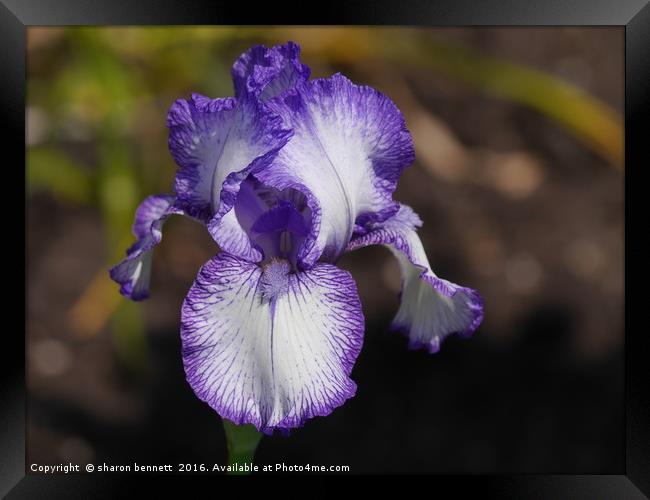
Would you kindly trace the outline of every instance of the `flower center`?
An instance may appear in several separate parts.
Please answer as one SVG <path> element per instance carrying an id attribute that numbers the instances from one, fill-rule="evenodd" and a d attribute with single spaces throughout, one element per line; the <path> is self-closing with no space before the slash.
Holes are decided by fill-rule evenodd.
<path id="1" fill-rule="evenodd" d="M 289 275 L 291 271 L 291 264 L 286 260 L 277 258 L 273 258 L 262 265 L 262 275 L 260 281 L 261 292 L 264 297 L 270 300 L 274 299 L 288 291 Z"/>
<path id="2" fill-rule="evenodd" d="M 277 258 L 287 260 L 295 265 L 296 253 L 300 244 L 308 234 L 308 227 L 304 217 L 296 208 L 291 201 L 279 200 L 276 206 L 262 213 L 253 224 L 250 230 L 256 243 L 264 250 L 265 259 L 272 259 Z"/>

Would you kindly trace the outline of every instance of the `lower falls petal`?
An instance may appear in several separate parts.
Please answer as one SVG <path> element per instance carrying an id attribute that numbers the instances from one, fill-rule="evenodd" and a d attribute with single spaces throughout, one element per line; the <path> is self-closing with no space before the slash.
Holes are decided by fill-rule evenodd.
<path id="1" fill-rule="evenodd" d="M 183 362 L 188 382 L 198 397 L 207 403 L 222 416 L 238 424 L 250 423 L 263 432 L 270 433 L 276 428 L 285 429 L 300 427 L 309 418 L 327 415 L 355 394 L 356 385 L 349 377 L 362 345 L 364 321 L 355 283 L 349 273 L 329 264 L 317 264 L 312 269 L 295 273 L 277 272 L 285 268 L 266 268 L 222 252 L 203 266 L 182 307 L 181 330 Z M 284 285 L 276 282 L 283 279 L 287 281 Z"/>

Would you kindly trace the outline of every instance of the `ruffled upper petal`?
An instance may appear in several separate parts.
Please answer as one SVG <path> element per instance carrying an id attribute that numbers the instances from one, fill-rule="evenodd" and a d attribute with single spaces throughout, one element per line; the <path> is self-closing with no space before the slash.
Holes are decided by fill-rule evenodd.
<path id="1" fill-rule="evenodd" d="M 170 130 L 169 148 L 179 167 L 175 181 L 175 188 L 179 207 L 190 215 L 207 223 L 214 216 L 221 216 L 230 210 L 238 191 L 241 181 L 251 172 L 264 167 L 273 156 L 286 142 L 290 136 L 290 131 L 283 127 L 280 118 L 267 110 L 256 98 L 242 98 L 237 100 L 232 98 L 212 99 L 195 94 L 188 100 L 178 100 L 171 106 L 167 121 Z"/>
<path id="2" fill-rule="evenodd" d="M 479 326 L 483 318 L 483 301 L 478 292 L 472 289 L 460 286 L 438 277 L 432 271 L 421 242 L 415 228 L 421 226 L 422 222 L 409 206 L 401 205 L 398 212 L 392 217 L 382 223 L 376 224 L 365 234 L 354 237 L 348 247 L 348 251 L 374 244 L 385 245 L 398 258 L 402 275 L 402 289 L 400 306 L 392 326 L 396 329 L 408 334 L 411 347 L 426 347 L 431 352 L 437 352 L 442 341 L 447 336 L 454 333 L 469 335 Z"/>
<path id="3" fill-rule="evenodd" d="M 309 418 L 327 415 L 355 394 L 356 386 L 349 376 L 362 344 L 364 322 L 355 283 L 347 272 L 328 264 L 319 263 L 307 272 L 291 273 L 287 261 L 274 261 L 262 267 L 222 252 L 202 267 L 182 306 L 181 331 L 183 360 L 188 382 L 198 397 L 207 403 L 221 415 L 237 424 L 252 424 L 268 434 L 275 428 L 285 429 L 299 427 Z"/>
<path id="4" fill-rule="evenodd" d="M 309 267 L 319 259 L 332 262 L 344 251 L 358 222 L 366 223 L 384 220 L 396 212 L 398 205 L 391 199 L 400 173 L 414 158 L 413 144 L 402 115 L 390 99 L 369 87 L 355 85 L 342 75 L 337 74 L 329 78 L 311 81 L 296 87 L 281 98 L 270 101 L 269 106 L 294 132 L 292 139 L 283 147 L 270 165 L 256 174 L 261 181 L 278 189 L 293 188 L 304 192 L 312 213 L 312 227 L 299 256 L 303 267 Z"/>
<path id="5" fill-rule="evenodd" d="M 183 214 L 175 205 L 175 197 L 168 195 L 153 195 L 145 199 L 136 210 L 132 231 L 138 240 L 127 251 L 127 256 L 109 271 L 111 278 L 120 285 L 120 293 L 130 299 L 138 301 L 148 298 L 152 255 L 153 249 L 162 239 L 162 227 L 166 219 L 173 214 Z"/>
<path id="6" fill-rule="evenodd" d="M 299 62 L 300 52 L 300 46 L 293 42 L 288 42 L 285 44 L 276 46 L 270 49 L 261 45 L 253 47 L 241 55 L 233 65 L 232 74 L 236 98 L 249 92 L 263 101 L 276 97 L 303 81 L 307 80 L 310 75 L 310 68 Z"/>

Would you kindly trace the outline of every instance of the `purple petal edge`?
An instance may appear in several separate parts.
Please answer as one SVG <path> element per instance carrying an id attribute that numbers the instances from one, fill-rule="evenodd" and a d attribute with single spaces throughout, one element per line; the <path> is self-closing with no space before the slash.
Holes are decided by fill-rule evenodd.
<path id="1" fill-rule="evenodd" d="M 183 211 L 207 224 L 214 217 L 220 217 L 231 209 L 242 181 L 251 173 L 266 167 L 277 152 L 291 138 L 291 130 L 285 127 L 280 117 L 272 113 L 255 97 L 245 96 L 239 99 L 229 98 L 213 99 L 194 93 L 190 100 L 180 99 L 171 106 L 167 120 L 169 131 L 169 149 L 179 167 L 175 180 L 176 203 Z"/>
<path id="2" fill-rule="evenodd" d="M 470 337 L 481 323 L 484 316 L 484 305 L 483 298 L 476 290 L 460 286 L 438 277 L 431 271 L 415 229 L 422 224 L 420 218 L 408 207 L 403 204 L 394 216 L 383 223 L 367 225 L 362 234 L 356 235 L 346 249 L 350 251 L 369 245 L 378 244 L 387 246 L 399 259 L 402 270 L 402 289 L 399 299 L 404 299 L 405 288 L 408 284 L 408 273 L 412 272 L 405 268 L 404 258 L 419 272 L 417 278 L 445 297 L 453 299 L 459 294 L 464 298 L 465 313 L 458 317 L 466 319 L 462 328 L 450 327 L 442 333 L 434 335 L 427 341 L 422 341 L 420 337 L 427 337 L 420 332 L 415 333 L 415 317 L 400 321 L 396 318 L 402 313 L 403 300 L 395 320 L 391 324 L 390 329 L 406 335 L 409 339 L 409 347 L 413 349 L 424 348 L 432 353 L 437 352 L 446 337 L 453 334 L 458 334 L 464 337 Z M 445 317 L 439 321 L 449 321 L 449 317 Z"/>
<path id="3" fill-rule="evenodd" d="M 238 425 L 251 424 L 265 434 L 301 427 L 310 418 L 328 415 L 356 393 L 356 384 L 349 377 L 363 342 L 364 322 L 355 282 L 348 273 L 328 264 L 319 264 L 307 272 L 289 275 L 289 290 L 275 299 L 264 299 L 259 290 L 259 282 L 263 272 L 259 266 L 222 252 L 202 267 L 183 304 L 181 322 L 183 362 L 188 382 L 197 396 L 225 418 Z M 311 325 L 309 321 L 315 311 L 322 318 L 328 318 L 325 325 Z M 302 337 L 294 323 L 309 326 Z M 267 314 L 270 314 L 271 337 L 266 336 Z M 232 307 L 233 301 L 244 304 L 239 312 Z M 296 355 L 296 360 L 287 359 L 288 354 Z M 268 366 L 275 366 L 275 371 L 269 371 Z M 273 343 L 267 351 L 269 341 Z"/>
<path id="4" fill-rule="evenodd" d="M 259 98 L 263 101 L 281 96 L 285 92 L 309 78 L 311 72 L 308 66 L 300 63 L 300 45 L 290 41 L 285 44 L 275 46 L 270 49 L 262 45 L 254 46 L 242 54 L 234 63 L 231 72 L 236 96 L 240 97 L 245 94 L 249 94 Z"/>
<path id="5" fill-rule="evenodd" d="M 109 275 L 111 279 L 120 285 L 119 291 L 124 297 L 136 301 L 142 301 L 149 297 L 149 278 L 152 254 L 154 247 L 162 240 L 162 227 L 167 218 L 173 214 L 184 214 L 176 205 L 176 200 L 173 196 L 165 194 L 148 196 L 136 209 L 132 231 L 138 240 L 127 249 L 126 256 L 122 261 L 109 269 Z"/>

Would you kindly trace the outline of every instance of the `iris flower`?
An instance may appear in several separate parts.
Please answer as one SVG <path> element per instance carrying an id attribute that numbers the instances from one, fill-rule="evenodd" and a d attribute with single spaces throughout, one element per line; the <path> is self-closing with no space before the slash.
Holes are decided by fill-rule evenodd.
<path id="1" fill-rule="evenodd" d="M 410 346 L 436 352 L 449 334 L 471 335 L 483 319 L 482 297 L 475 291 L 440 278 L 432 270 L 416 230 L 423 223 L 411 208 L 392 199 L 400 173 L 414 160 L 414 146 L 402 114 L 389 98 L 368 86 L 356 85 L 341 74 L 310 80 L 310 69 L 299 61 L 300 48 L 292 42 L 271 48 L 256 46 L 241 55 L 232 68 L 235 97 L 212 99 L 198 94 L 175 102 L 168 113 L 169 148 L 178 166 L 173 195 L 149 196 L 137 210 L 132 231 L 138 240 L 110 274 L 126 297 L 139 301 L 148 295 L 152 250 L 161 240 L 163 223 L 172 214 L 183 214 L 203 223 L 222 251 L 202 266 L 182 305 L 181 322 L 182 357 L 187 380 L 197 396 L 220 414 L 236 424 L 251 424 L 264 433 L 300 427 L 311 417 L 327 415 L 355 394 L 357 384 L 349 377 L 363 343 L 364 317 L 353 276 L 335 265 L 343 253 L 370 245 L 384 245 L 399 261 L 402 282 L 401 303 L 391 327 L 408 335 Z"/>

